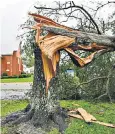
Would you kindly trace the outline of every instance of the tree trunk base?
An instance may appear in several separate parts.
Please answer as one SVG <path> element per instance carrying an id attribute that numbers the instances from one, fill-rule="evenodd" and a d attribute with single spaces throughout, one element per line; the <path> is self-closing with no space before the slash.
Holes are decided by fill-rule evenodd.
<path id="1" fill-rule="evenodd" d="M 25 109 L 11 114 L 6 117 L 2 121 L 2 126 L 10 126 L 11 128 L 8 133 L 13 134 L 44 134 L 51 130 L 53 128 L 55 128 L 59 130 L 59 132 L 63 134 L 66 128 L 67 128 L 67 124 L 65 120 L 67 117 L 68 119 L 67 111 L 66 109 L 59 107 L 56 108 L 55 111 L 52 112 L 47 114 L 47 111 L 39 111 L 35 112 L 35 110 L 32 110 L 30 105 L 28 105 Z"/>

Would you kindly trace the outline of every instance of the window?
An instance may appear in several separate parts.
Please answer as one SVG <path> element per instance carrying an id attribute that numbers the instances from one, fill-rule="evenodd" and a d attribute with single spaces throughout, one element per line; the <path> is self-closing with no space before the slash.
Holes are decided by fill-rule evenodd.
<path id="1" fill-rule="evenodd" d="M 6 71 L 10 71 L 8 68 Z"/>
<path id="2" fill-rule="evenodd" d="M 20 58 L 18 58 L 18 64 L 20 64 Z"/>
<path id="3" fill-rule="evenodd" d="M 10 62 L 7 62 L 7 64 L 10 64 Z"/>

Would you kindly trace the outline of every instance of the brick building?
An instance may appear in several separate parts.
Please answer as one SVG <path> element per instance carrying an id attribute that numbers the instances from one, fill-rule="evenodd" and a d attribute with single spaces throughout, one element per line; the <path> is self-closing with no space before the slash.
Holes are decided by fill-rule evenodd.
<path id="1" fill-rule="evenodd" d="M 20 75 L 23 70 L 23 66 L 20 52 L 20 46 L 17 51 L 14 51 L 10 54 L 5 54 L 1 55 L 0 59 L 1 57 L 1 68 L 0 73 L 2 76 L 3 73 L 7 73 L 8 76 L 18 75 L 16 76 Z"/>

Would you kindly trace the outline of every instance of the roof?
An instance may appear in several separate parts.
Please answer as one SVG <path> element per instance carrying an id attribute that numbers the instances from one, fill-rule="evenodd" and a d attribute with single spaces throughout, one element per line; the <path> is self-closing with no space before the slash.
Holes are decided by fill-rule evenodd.
<path id="1" fill-rule="evenodd" d="M 6 56 L 10 56 L 14 54 L 2 54 L 1 57 Z"/>

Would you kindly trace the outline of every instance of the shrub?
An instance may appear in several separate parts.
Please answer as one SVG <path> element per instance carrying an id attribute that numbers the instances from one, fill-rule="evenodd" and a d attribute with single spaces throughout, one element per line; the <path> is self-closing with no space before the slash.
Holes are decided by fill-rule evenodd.
<path id="1" fill-rule="evenodd" d="M 11 76 L 2 76 L 1 79 L 4 79 L 11 78 Z"/>
<path id="2" fill-rule="evenodd" d="M 13 76 L 2 76 L 1 79 L 5 79 L 12 78 L 17 78 L 19 77 L 15 75 Z"/>
<path id="3" fill-rule="evenodd" d="M 60 99 L 67 100 L 71 99 L 71 100 L 75 99 L 76 100 L 81 98 L 80 94 L 80 90 L 76 87 L 79 85 L 79 78 L 75 76 L 76 77 L 66 74 L 68 73 L 61 73 L 63 74 L 59 74 L 59 76 L 57 84 L 54 88 L 56 88 L 55 91 L 56 93 L 57 91 L 57 95 L 58 95 Z"/>
<path id="4" fill-rule="evenodd" d="M 24 78 L 31 77 L 31 74 L 23 74 L 19 75 L 19 78 Z"/>
<path id="5" fill-rule="evenodd" d="M 16 75 L 12 76 L 12 78 L 19 78 L 17 77 L 19 76 Z"/>
<path id="6" fill-rule="evenodd" d="M 28 77 L 31 77 L 31 74 L 27 74 Z"/>
<path id="7" fill-rule="evenodd" d="M 19 75 L 19 78 L 25 78 L 26 76 L 26 74 L 23 74 Z"/>
<path id="8" fill-rule="evenodd" d="M 11 76 L 2 76 L 1 79 L 14 78 L 24 78 L 31 77 L 31 74 L 22 74 L 18 76 L 17 75 Z"/>
<path id="9" fill-rule="evenodd" d="M 24 71 L 20 73 L 22 74 L 27 74 L 24 72 Z"/>

